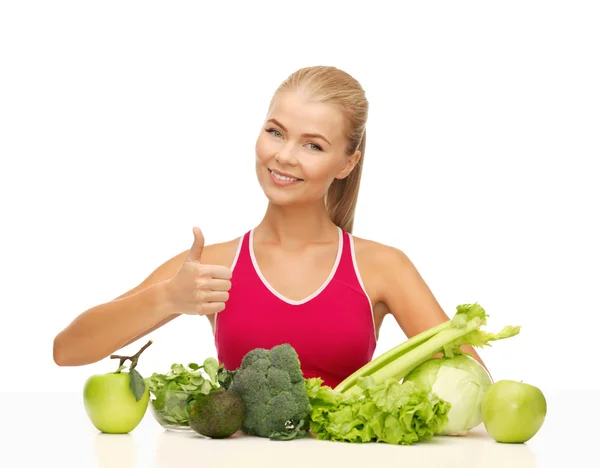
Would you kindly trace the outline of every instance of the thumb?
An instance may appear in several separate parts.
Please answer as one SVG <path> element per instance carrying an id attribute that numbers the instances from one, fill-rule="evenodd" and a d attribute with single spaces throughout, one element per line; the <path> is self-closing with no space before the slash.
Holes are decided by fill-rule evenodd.
<path id="1" fill-rule="evenodd" d="M 186 261 L 193 261 L 200 262 L 205 240 L 200 228 L 194 226 L 193 230 L 194 236 L 194 240 L 192 245 L 187 256 Z"/>

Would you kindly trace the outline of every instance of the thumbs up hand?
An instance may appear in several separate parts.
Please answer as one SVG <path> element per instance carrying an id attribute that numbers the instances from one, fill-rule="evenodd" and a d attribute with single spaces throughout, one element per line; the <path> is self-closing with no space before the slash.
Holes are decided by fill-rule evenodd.
<path id="1" fill-rule="evenodd" d="M 175 313 L 194 315 L 195 314 L 204 315 L 215 314 L 225 309 L 225 304 L 229 297 L 229 291 L 231 287 L 231 269 L 221 265 L 202 264 L 201 258 L 204 247 L 204 236 L 198 227 L 193 228 L 194 240 L 186 258 L 177 273 L 168 282 L 168 296 Z"/>
<path id="2" fill-rule="evenodd" d="M 198 227 L 193 227 L 194 240 L 192 246 L 190 249 L 186 259 L 186 261 L 193 262 L 200 262 L 204 246 L 204 241 L 205 243 L 204 237 L 201 231 Z"/>

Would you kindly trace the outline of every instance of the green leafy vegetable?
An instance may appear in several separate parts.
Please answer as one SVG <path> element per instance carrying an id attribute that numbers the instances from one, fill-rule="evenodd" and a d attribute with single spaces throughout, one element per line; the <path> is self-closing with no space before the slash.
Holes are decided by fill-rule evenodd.
<path id="1" fill-rule="evenodd" d="M 230 371 L 221 366 L 217 373 L 217 378 L 219 386 L 227 390 L 231 385 L 236 374 L 237 370 Z"/>
<path id="2" fill-rule="evenodd" d="M 447 422 L 447 417 L 451 404 L 421 389 L 411 382 L 400 384 L 396 379 L 389 379 L 377 385 L 371 377 L 358 379 L 357 387 L 361 391 L 350 395 L 343 394 L 323 385 L 323 380 L 319 378 L 307 379 L 307 390 L 311 406 L 310 429 L 320 440 L 326 440 L 355 443 L 382 442 L 391 444 L 410 445 L 416 442 L 431 439 Z"/>
<path id="3" fill-rule="evenodd" d="M 157 419 L 164 425 L 189 426 L 189 413 L 195 400 L 198 395 L 207 395 L 213 390 L 220 389 L 219 375 L 223 381 L 229 372 L 219 365 L 215 358 L 208 357 L 202 365 L 192 362 L 185 366 L 179 363 L 172 364 L 169 372 L 165 374 L 155 373 L 145 379 L 152 396 L 151 402 Z"/>
<path id="4" fill-rule="evenodd" d="M 458 305 L 456 315 L 450 320 L 419 334 L 386 352 L 359 369 L 339 384 L 335 390 L 345 394 L 354 395 L 361 394 L 362 390 L 358 384 L 360 378 L 371 377 L 375 384 L 380 384 L 391 378 L 400 381 L 414 369 L 440 352 L 447 357 L 463 354 L 460 347 L 464 345 L 471 345 L 477 347 L 488 345 L 490 341 L 504 339 L 519 334 L 520 327 L 508 326 L 502 329 L 497 335 L 480 330 L 481 326 L 486 324 L 487 315 L 482 307 L 478 303 Z"/>
<path id="5" fill-rule="evenodd" d="M 425 391 L 433 393 L 451 404 L 451 409 L 448 416 L 448 422 L 438 434 L 445 435 L 463 435 L 483 421 L 481 410 L 481 403 L 486 391 L 492 384 L 491 378 L 483 366 L 470 356 L 462 355 L 450 358 L 442 357 L 430 359 L 413 370 L 404 378 L 404 382 L 413 382 Z"/>
<path id="6" fill-rule="evenodd" d="M 216 384 L 217 382 L 217 377 L 219 366 L 218 362 L 213 358 L 209 358 L 207 359 L 206 359 L 203 365 L 204 370 L 209 377 L 211 381 L 212 382 Z"/>

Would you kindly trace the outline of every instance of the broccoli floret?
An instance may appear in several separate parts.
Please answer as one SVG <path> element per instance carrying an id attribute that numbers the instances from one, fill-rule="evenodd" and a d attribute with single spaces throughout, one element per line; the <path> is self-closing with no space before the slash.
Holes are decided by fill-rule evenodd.
<path id="1" fill-rule="evenodd" d="M 242 359 L 241 363 L 240 368 L 246 368 L 254 366 L 257 361 L 263 361 L 269 359 L 269 350 L 262 348 L 257 348 L 248 352 Z"/>
<path id="2" fill-rule="evenodd" d="M 246 433 L 262 437 L 270 437 L 274 435 L 290 434 L 290 439 L 301 431 L 292 432 L 302 421 L 307 422 L 310 411 L 310 407 L 306 389 L 306 384 L 301 371 L 299 358 L 294 348 L 288 343 L 276 346 L 269 350 L 261 348 L 257 348 L 247 353 L 242 360 L 241 365 L 237 370 L 230 388 L 241 396 L 246 406 L 246 412 L 242 430 Z"/>
<path id="3" fill-rule="evenodd" d="M 291 420 L 298 421 L 306 418 L 305 410 L 308 408 L 310 413 L 310 401 L 308 396 L 307 391 L 306 385 L 293 385 L 290 393 L 291 393 L 295 401 L 297 402 L 298 412 Z"/>
<path id="4" fill-rule="evenodd" d="M 239 394 L 255 393 L 254 388 L 258 386 L 258 388 L 266 388 L 267 382 L 267 376 L 265 371 L 263 371 L 259 368 L 248 368 L 241 368 L 237 371 L 241 374 L 238 378 L 236 372 L 232 385 Z"/>
<path id="5" fill-rule="evenodd" d="M 300 368 L 300 364 L 296 351 L 289 345 L 279 345 L 272 348 L 270 357 L 272 366 L 278 369 L 285 370 L 289 375 L 292 383 L 296 383 L 304 380 L 302 372 Z"/>
<path id="6" fill-rule="evenodd" d="M 267 412 L 268 416 L 266 419 L 270 427 L 277 428 L 284 428 L 285 423 L 293 418 L 293 414 L 289 414 L 289 408 L 295 407 L 296 403 L 294 398 L 291 393 L 286 391 L 279 394 L 270 399 L 267 405 Z"/>
<path id="7" fill-rule="evenodd" d="M 271 396 L 275 396 L 280 394 L 283 392 L 291 392 L 293 385 L 291 381 L 290 376 L 285 370 L 276 368 L 271 366 L 267 371 L 266 378 L 266 383 L 267 387 L 270 391 Z"/>

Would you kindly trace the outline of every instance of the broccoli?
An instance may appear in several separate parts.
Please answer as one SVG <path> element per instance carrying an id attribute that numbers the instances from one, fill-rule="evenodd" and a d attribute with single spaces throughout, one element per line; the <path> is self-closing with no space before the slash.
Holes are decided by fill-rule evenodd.
<path id="1" fill-rule="evenodd" d="M 242 360 L 240 366 L 236 371 L 230 388 L 241 396 L 246 406 L 246 413 L 242 430 L 248 434 L 280 440 L 287 440 L 305 435 L 309 424 L 310 405 L 305 382 L 297 353 L 291 345 L 285 343 L 274 347 L 269 350 L 262 348 L 256 348 L 248 352 Z"/>

